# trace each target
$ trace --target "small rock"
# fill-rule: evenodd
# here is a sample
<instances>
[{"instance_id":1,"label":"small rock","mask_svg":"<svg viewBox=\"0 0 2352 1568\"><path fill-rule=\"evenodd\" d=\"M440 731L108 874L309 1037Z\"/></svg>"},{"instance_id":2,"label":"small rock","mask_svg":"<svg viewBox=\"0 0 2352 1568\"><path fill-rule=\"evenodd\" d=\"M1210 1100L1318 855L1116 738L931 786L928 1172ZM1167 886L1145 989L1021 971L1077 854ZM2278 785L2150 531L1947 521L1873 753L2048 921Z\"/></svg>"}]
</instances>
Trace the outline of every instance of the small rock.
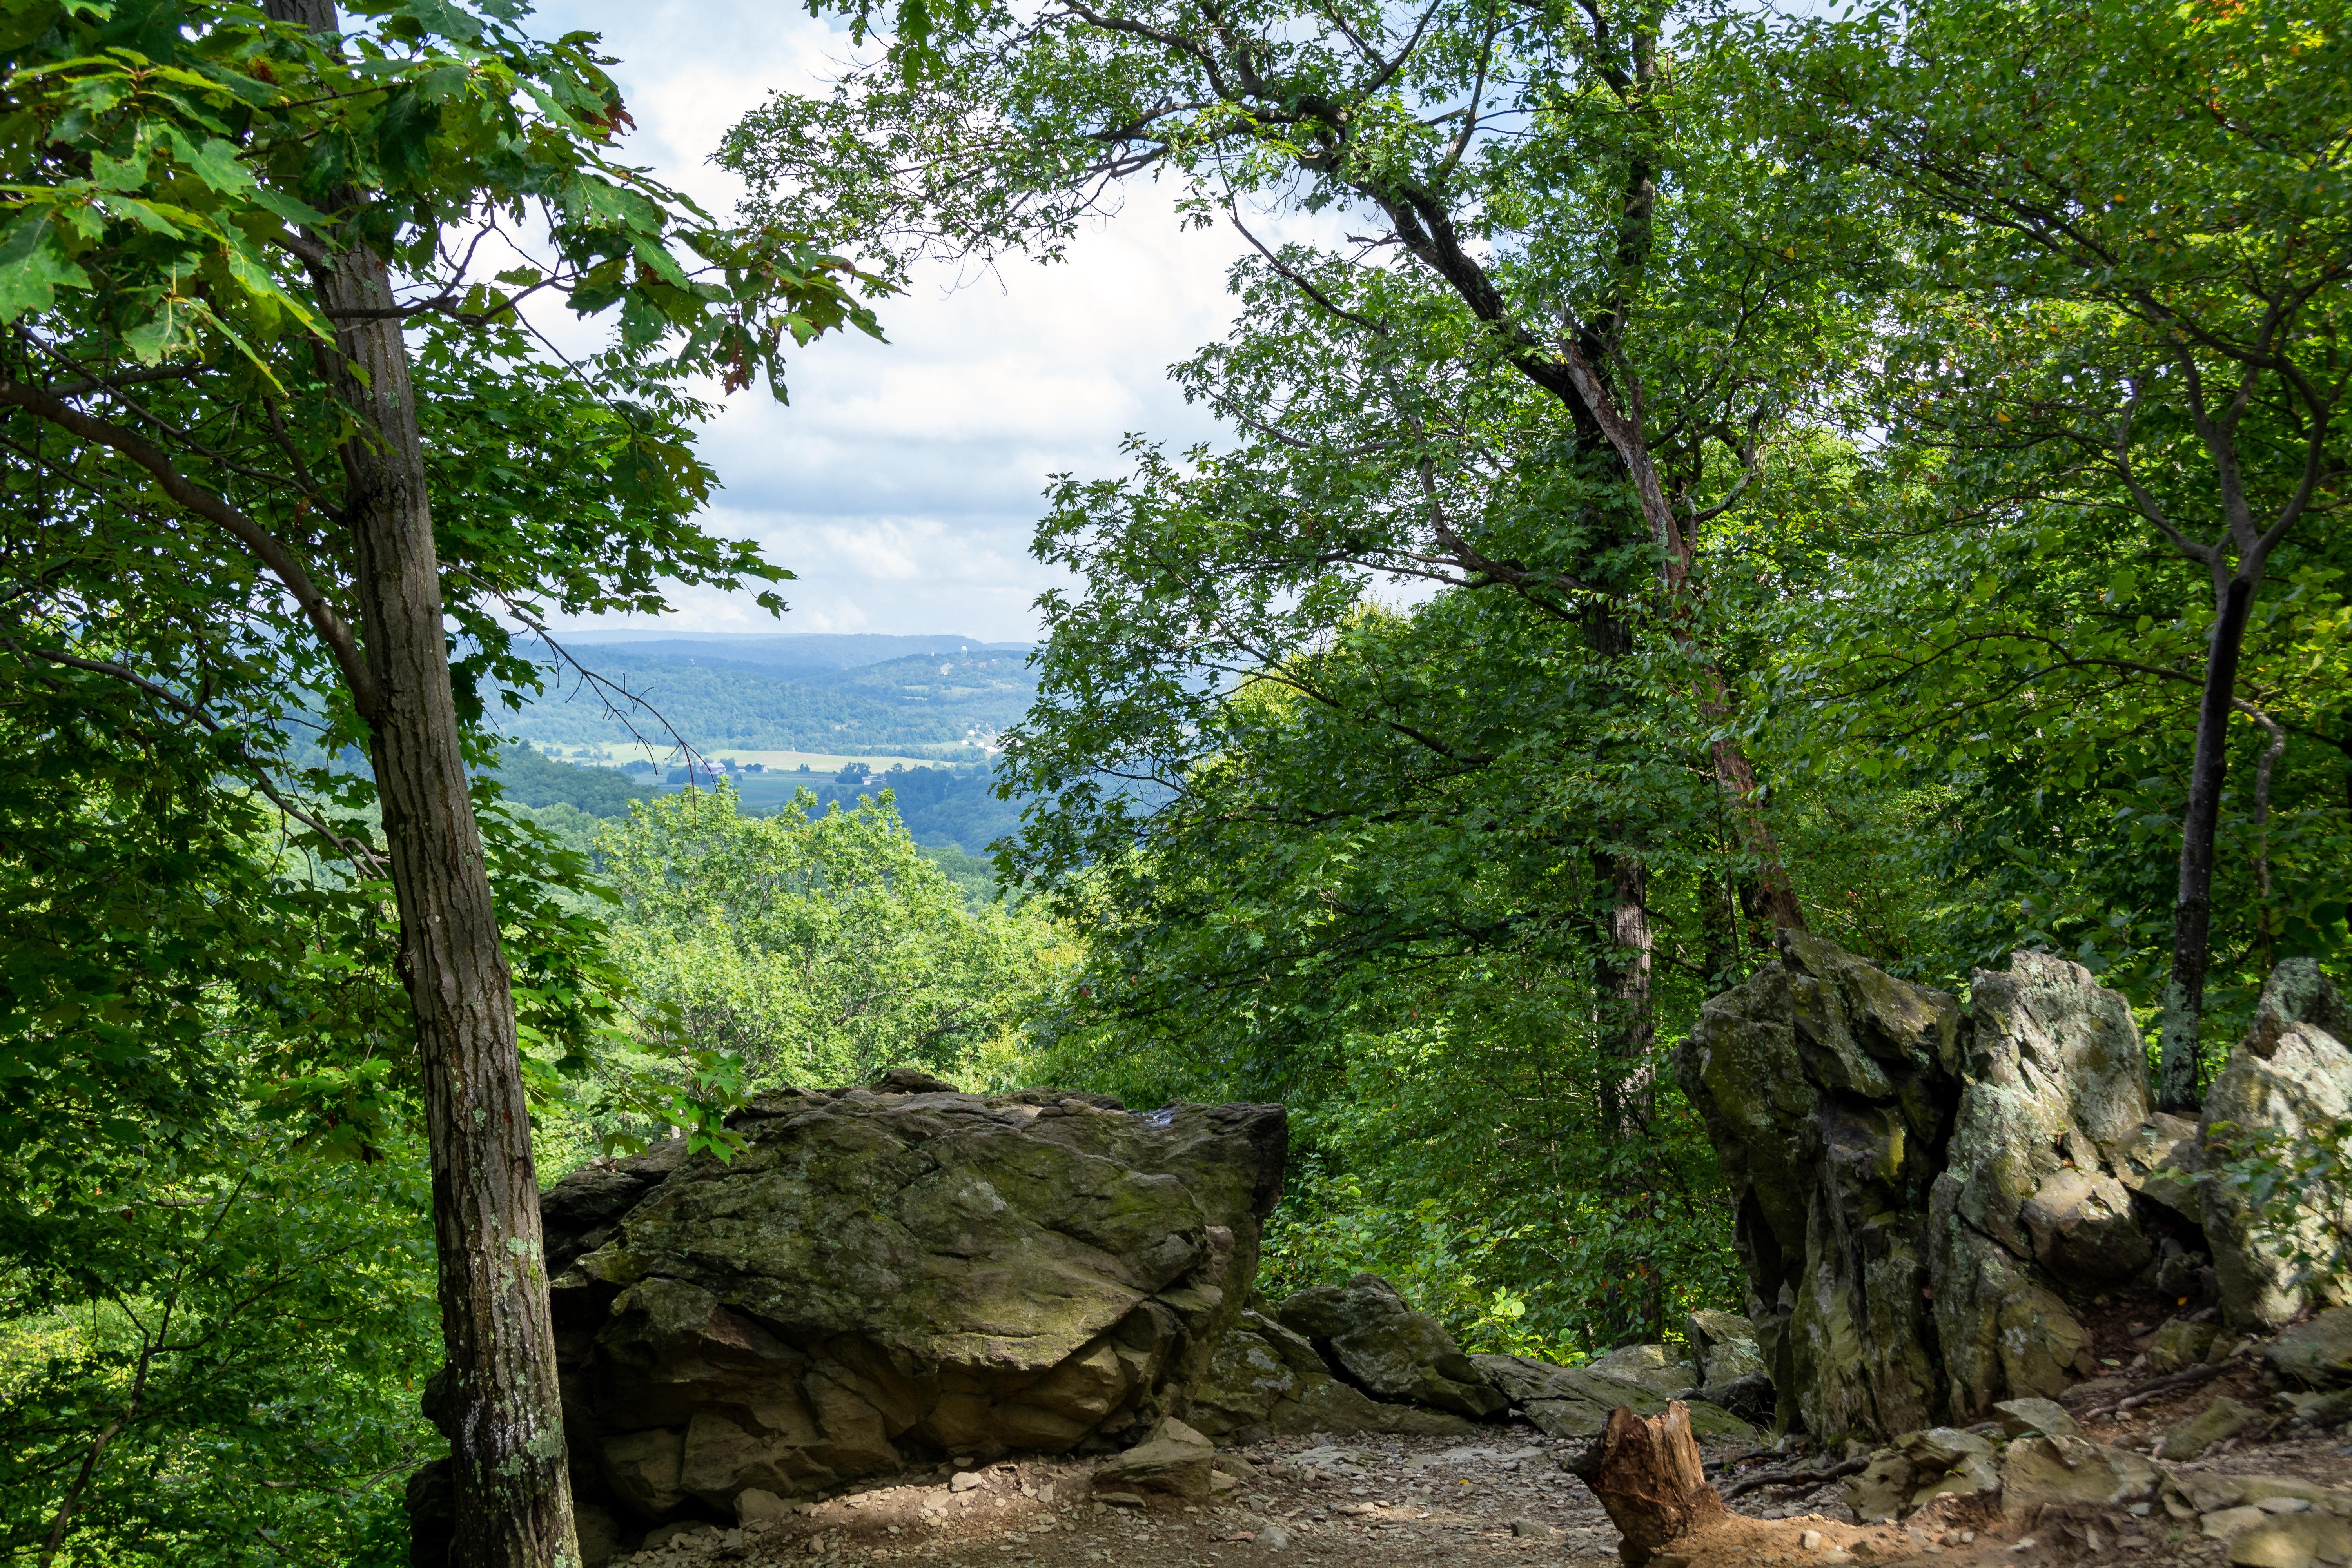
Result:
<instances>
[{"instance_id":1,"label":"small rock","mask_svg":"<svg viewBox=\"0 0 2352 1568\"><path fill-rule=\"evenodd\" d=\"M2308 1321L2286 1330L2271 1346L2265 1357L2280 1373L2309 1388L2332 1388L2352 1384L2352 1308L2339 1308L2322 1312Z\"/></svg>"},{"instance_id":2,"label":"small rock","mask_svg":"<svg viewBox=\"0 0 2352 1568\"><path fill-rule=\"evenodd\" d=\"M2258 1500L2254 1505L2266 1512L2273 1514L2285 1514L2305 1511L2311 1509L2311 1502L2306 1499L2296 1497L2267 1497Z\"/></svg>"},{"instance_id":3,"label":"small rock","mask_svg":"<svg viewBox=\"0 0 2352 1568\"><path fill-rule=\"evenodd\" d=\"M2175 1373L2201 1363L2219 1332L2214 1325L2176 1318L2158 1331L2147 1352L2148 1369L2162 1375Z\"/></svg>"},{"instance_id":4,"label":"small rock","mask_svg":"<svg viewBox=\"0 0 2352 1568\"><path fill-rule=\"evenodd\" d=\"M2164 1458L2174 1462L2198 1458L2213 1446L2242 1432L2260 1416L2257 1411L2226 1396L2216 1397L2205 1409L2168 1429L2164 1436Z\"/></svg>"},{"instance_id":5,"label":"small rock","mask_svg":"<svg viewBox=\"0 0 2352 1568\"><path fill-rule=\"evenodd\" d=\"M967 1470L954 1475L950 1482L950 1493L962 1493L980 1488L983 1483L983 1478L979 1472Z\"/></svg>"},{"instance_id":6,"label":"small rock","mask_svg":"<svg viewBox=\"0 0 2352 1568\"><path fill-rule=\"evenodd\" d=\"M1941 1497L1999 1496L2002 1484L1995 1459L1989 1454L1966 1456L1958 1467L1940 1479L1915 1492L1910 1501L1910 1509L1915 1511Z\"/></svg>"},{"instance_id":7,"label":"small rock","mask_svg":"<svg viewBox=\"0 0 2352 1568\"><path fill-rule=\"evenodd\" d=\"M1257 1542L1269 1550L1282 1550L1289 1544L1290 1537L1288 1532L1281 1524L1269 1524L1257 1533Z\"/></svg>"},{"instance_id":8,"label":"small rock","mask_svg":"<svg viewBox=\"0 0 2352 1568\"><path fill-rule=\"evenodd\" d=\"M1906 1456L1889 1448L1874 1455L1864 1470L1842 1484L1845 1501L1853 1511L1857 1522L1867 1525L1896 1519L1906 1510L1917 1474Z\"/></svg>"},{"instance_id":9,"label":"small rock","mask_svg":"<svg viewBox=\"0 0 2352 1568\"><path fill-rule=\"evenodd\" d=\"M1222 1494L1237 1489L1240 1483L1235 1478L1221 1470L1213 1470L1210 1479L1210 1487L1213 1494Z\"/></svg>"},{"instance_id":10,"label":"small rock","mask_svg":"<svg viewBox=\"0 0 2352 1568\"><path fill-rule=\"evenodd\" d=\"M1895 1438L1895 1446L1919 1468L1935 1471L1949 1470L1969 1456L1990 1456L1994 1450L1983 1436L1947 1426L1906 1433Z\"/></svg>"},{"instance_id":11,"label":"small rock","mask_svg":"<svg viewBox=\"0 0 2352 1568\"><path fill-rule=\"evenodd\" d=\"M2028 1435L2081 1436L2081 1429L2074 1417L2053 1401L2042 1398L2021 1398L1996 1403L1991 1409L2002 1425L2004 1435L2012 1438Z\"/></svg>"},{"instance_id":12,"label":"small rock","mask_svg":"<svg viewBox=\"0 0 2352 1568\"><path fill-rule=\"evenodd\" d=\"M735 1502L739 1523L750 1525L789 1517L791 1505L772 1491L756 1488L750 1488L738 1494Z\"/></svg>"},{"instance_id":13,"label":"small rock","mask_svg":"<svg viewBox=\"0 0 2352 1568\"><path fill-rule=\"evenodd\" d=\"M1097 1471L1097 1480L1148 1490L1162 1491L1194 1500L1204 1500L1213 1494L1213 1464L1216 1451L1210 1440L1186 1424L1171 1417L1162 1419L1140 1444L1107 1460Z\"/></svg>"},{"instance_id":14,"label":"small rock","mask_svg":"<svg viewBox=\"0 0 2352 1568\"><path fill-rule=\"evenodd\" d=\"M2226 1561L2239 1568L2311 1568L2316 1562L2341 1563L2352 1554L2352 1528L2342 1520L2309 1512L2268 1518L2227 1538Z\"/></svg>"},{"instance_id":15,"label":"small rock","mask_svg":"<svg viewBox=\"0 0 2352 1568\"><path fill-rule=\"evenodd\" d=\"M2266 1521L2271 1517L2258 1507L2248 1505L2221 1510L2204 1514L2200 1520L2200 1531L2208 1539L2228 1540L2238 1532Z\"/></svg>"},{"instance_id":16,"label":"small rock","mask_svg":"<svg viewBox=\"0 0 2352 1568\"><path fill-rule=\"evenodd\" d=\"M1119 1508L1141 1508L1144 1500L1139 1493L1114 1490L1094 1492L1093 1497L1097 1502Z\"/></svg>"},{"instance_id":17,"label":"small rock","mask_svg":"<svg viewBox=\"0 0 2352 1568\"><path fill-rule=\"evenodd\" d=\"M1511 1521L1509 1526L1512 1535L1517 1538L1548 1538L1555 1532L1549 1525L1525 1519L1519 1519Z\"/></svg>"},{"instance_id":18,"label":"small rock","mask_svg":"<svg viewBox=\"0 0 2352 1568\"><path fill-rule=\"evenodd\" d=\"M1809 1552L1818 1551L1822 1543L1822 1532L1816 1529L1808 1529L1801 1532L1800 1542L1802 1549Z\"/></svg>"},{"instance_id":19,"label":"small rock","mask_svg":"<svg viewBox=\"0 0 2352 1568\"><path fill-rule=\"evenodd\" d=\"M2018 1439L2011 1444L2002 1458L2002 1509L2013 1521L2031 1516L2029 1510L2041 1504L2119 1507L2154 1496L2159 1475L2147 1458L2129 1450L2096 1445L2076 1437L2046 1436Z\"/></svg>"}]
</instances>

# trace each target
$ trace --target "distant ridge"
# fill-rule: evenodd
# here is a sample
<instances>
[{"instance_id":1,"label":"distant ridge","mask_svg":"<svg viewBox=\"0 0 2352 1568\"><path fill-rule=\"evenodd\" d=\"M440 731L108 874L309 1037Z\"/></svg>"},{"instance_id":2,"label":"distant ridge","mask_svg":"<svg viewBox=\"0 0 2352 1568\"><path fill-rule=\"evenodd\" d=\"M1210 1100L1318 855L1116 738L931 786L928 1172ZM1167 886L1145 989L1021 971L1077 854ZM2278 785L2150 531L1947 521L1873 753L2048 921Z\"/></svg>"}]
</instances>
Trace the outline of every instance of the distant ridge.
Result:
<instances>
[{"instance_id":1,"label":"distant ridge","mask_svg":"<svg viewBox=\"0 0 2352 1568\"><path fill-rule=\"evenodd\" d=\"M656 628L579 631L557 636L559 641L572 647L623 647L641 658L669 658L692 663L717 663L806 672L847 670L913 656L941 655L968 651L1025 652L1034 645L1026 642L994 642L950 634L908 636L880 634L683 633Z\"/></svg>"}]
</instances>

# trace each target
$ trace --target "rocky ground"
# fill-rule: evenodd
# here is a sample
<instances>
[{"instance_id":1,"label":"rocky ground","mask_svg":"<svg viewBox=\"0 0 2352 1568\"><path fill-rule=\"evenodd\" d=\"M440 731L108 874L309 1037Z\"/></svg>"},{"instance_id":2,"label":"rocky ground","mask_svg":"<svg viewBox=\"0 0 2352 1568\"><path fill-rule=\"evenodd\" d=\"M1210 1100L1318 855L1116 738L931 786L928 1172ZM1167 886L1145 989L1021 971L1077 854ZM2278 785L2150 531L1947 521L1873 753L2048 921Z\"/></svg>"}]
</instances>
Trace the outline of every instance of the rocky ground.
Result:
<instances>
[{"instance_id":1,"label":"rocky ground","mask_svg":"<svg viewBox=\"0 0 2352 1568\"><path fill-rule=\"evenodd\" d=\"M1231 1489L1202 1503L1138 1494L1095 1495L1089 1462L1009 1462L973 1471L943 1470L812 1504L762 1526L723 1531L706 1526L618 1562L637 1568L680 1568L705 1562L824 1563L898 1561L953 1563L1032 1563L1059 1568L1106 1563L1187 1566L1293 1562L1412 1565L1466 1561L1615 1563L1617 1536L1593 1496L1557 1462L1563 1446L1516 1423L1470 1442L1426 1437L1287 1438L1244 1448L1219 1462Z\"/></svg>"},{"instance_id":2,"label":"rocky ground","mask_svg":"<svg viewBox=\"0 0 2352 1568\"><path fill-rule=\"evenodd\" d=\"M1530 1563L1581 1568L1617 1564L1618 1536L1594 1496L1559 1464L1570 1447L1515 1421L1470 1440L1412 1437L1283 1438L1221 1454L1217 1495L1203 1500L1096 1490L1093 1461L1042 1460L938 1469L866 1485L742 1529L694 1524L616 1562L631 1568L697 1568L718 1563L844 1568L861 1563L1081 1568L1107 1563L1150 1568L1228 1568L1288 1563L1393 1568L1458 1563ZM2006 1521L1990 1500L1948 1498L1898 1524L1856 1526L1841 1477L1745 1491L1724 1521L1654 1562L1654 1568L1825 1568L1855 1563L1974 1568L2028 1563L2224 1564L2228 1540L2178 1507L2047 1507ZM2263 1417L2173 1472L2183 1479L2282 1476L2341 1492L2352 1510L2352 1446L2267 1411L2268 1376L2251 1360L2221 1378L2084 1426L2091 1442L2141 1450L2222 1397L2266 1409ZM1708 1459L1721 1484L1773 1471L1819 1472L1838 1468L1847 1456L1713 1446ZM2314 1560L2290 1558L2256 1568L2296 1568Z\"/></svg>"}]
</instances>

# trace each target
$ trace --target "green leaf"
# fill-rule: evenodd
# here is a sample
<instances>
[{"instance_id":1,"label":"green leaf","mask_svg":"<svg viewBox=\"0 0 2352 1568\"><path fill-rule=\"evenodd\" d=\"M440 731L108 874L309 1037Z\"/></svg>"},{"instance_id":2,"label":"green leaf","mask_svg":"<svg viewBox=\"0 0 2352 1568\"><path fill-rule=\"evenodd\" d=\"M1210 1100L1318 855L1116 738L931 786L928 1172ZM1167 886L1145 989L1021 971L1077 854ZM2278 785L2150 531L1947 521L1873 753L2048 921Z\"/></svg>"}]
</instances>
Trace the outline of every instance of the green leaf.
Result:
<instances>
[{"instance_id":1,"label":"green leaf","mask_svg":"<svg viewBox=\"0 0 2352 1568\"><path fill-rule=\"evenodd\" d=\"M12 323L27 313L46 311L54 306L58 288L89 289L92 285L86 272L66 254L58 240L49 210L36 206L19 215L0 238L0 323Z\"/></svg>"}]
</instances>

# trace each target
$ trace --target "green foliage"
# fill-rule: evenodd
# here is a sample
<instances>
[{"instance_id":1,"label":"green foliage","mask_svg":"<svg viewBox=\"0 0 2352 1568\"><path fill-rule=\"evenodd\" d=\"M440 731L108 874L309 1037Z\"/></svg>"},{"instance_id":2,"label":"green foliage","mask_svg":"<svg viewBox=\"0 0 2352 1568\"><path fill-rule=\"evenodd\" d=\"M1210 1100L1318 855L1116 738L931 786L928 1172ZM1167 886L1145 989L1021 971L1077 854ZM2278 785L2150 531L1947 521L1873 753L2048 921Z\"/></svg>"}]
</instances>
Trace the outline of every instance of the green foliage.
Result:
<instances>
[{"instance_id":1,"label":"green foliage","mask_svg":"<svg viewBox=\"0 0 2352 1568\"><path fill-rule=\"evenodd\" d=\"M4 1160L9 1196L0 1213L0 1543L27 1558L48 1538L61 1497L75 1500L59 1561L201 1565L264 1562L391 1563L405 1555L402 1481L443 1443L417 1412L415 1390L438 1360L431 1231L418 1151L398 1145L377 1164L322 1161L290 1149L283 1134L247 1123L201 1142L79 1158L75 1184L47 1180L21 1157Z\"/></svg>"},{"instance_id":2,"label":"green foliage","mask_svg":"<svg viewBox=\"0 0 2352 1568\"><path fill-rule=\"evenodd\" d=\"M2252 1236L2292 1267L2291 1286L2313 1298L2341 1301L2352 1286L2352 1117L2318 1122L2292 1135L2274 1131L2246 1129L2219 1121L2208 1130L2207 1176L2235 1194L2253 1215Z\"/></svg>"},{"instance_id":3,"label":"green foliage","mask_svg":"<svg viewBox=\"0 0 2352 1568\"><path fill-rule=\"evenodd\" d=\"M714 793L690 789L635 805L626 825L608 828L601 842L622 910L613 951L636 987L638 1037L650 1044L677 1041L740 1058L748 1088L869 1082L892 1065L986 1077L1052 963L1055 934L1036 916L992 905L974 909L907 834L886 791L880 799L812 816L813 795L772 816L747 816L724 782Z\"/></svg>"},{"instance_id":4,"label":"green foliage","mask_svg":"<svg viewBox=\"0 0 2352 1568\"><path fill-rule=\"evenodd\" d=\"M626 815L630 802L649 799L653 791L617 770L595 766L578 766L550 761L528 744L505 746L497 755L494 773L505 798L534 809L565 805L592 818L612 818Z\"/></svg>"},{"instance_id":5,"label":"green foliage","mask_svg":"<svg viewBox=\"0 0 2352 1568\"><path fill-rule=\"evenodd\" d=\"M1848 490L1846 529L1820 542L1836 555L1836 587L1775 617L1787 651L1775 670L1791 764L1864 784L1881 778L1938 792L1946 804L1938 878L1974 895L1952 900L1941 941L1960 966L2021 944L2064 952L2140 998L2154 997L2170 956L2183 814L2218 601L2233 563L2263 578L2235 680L2213 890L2211 1054L2235 1038L2273 963L2294 954L2345 963L2352 823L2345 785L2347 542L2334 516L2352 458L2342 419L2344 311L2352 305L2352 190L2339 157L2351 36L2298 5L1923 5L1829 21L1743 22L1754 111L1788 160L1886 209L1906 237L1871 373L1852 378L1856 421L1883 425L1887 442Z\"/></svg>"}]
</instances>

